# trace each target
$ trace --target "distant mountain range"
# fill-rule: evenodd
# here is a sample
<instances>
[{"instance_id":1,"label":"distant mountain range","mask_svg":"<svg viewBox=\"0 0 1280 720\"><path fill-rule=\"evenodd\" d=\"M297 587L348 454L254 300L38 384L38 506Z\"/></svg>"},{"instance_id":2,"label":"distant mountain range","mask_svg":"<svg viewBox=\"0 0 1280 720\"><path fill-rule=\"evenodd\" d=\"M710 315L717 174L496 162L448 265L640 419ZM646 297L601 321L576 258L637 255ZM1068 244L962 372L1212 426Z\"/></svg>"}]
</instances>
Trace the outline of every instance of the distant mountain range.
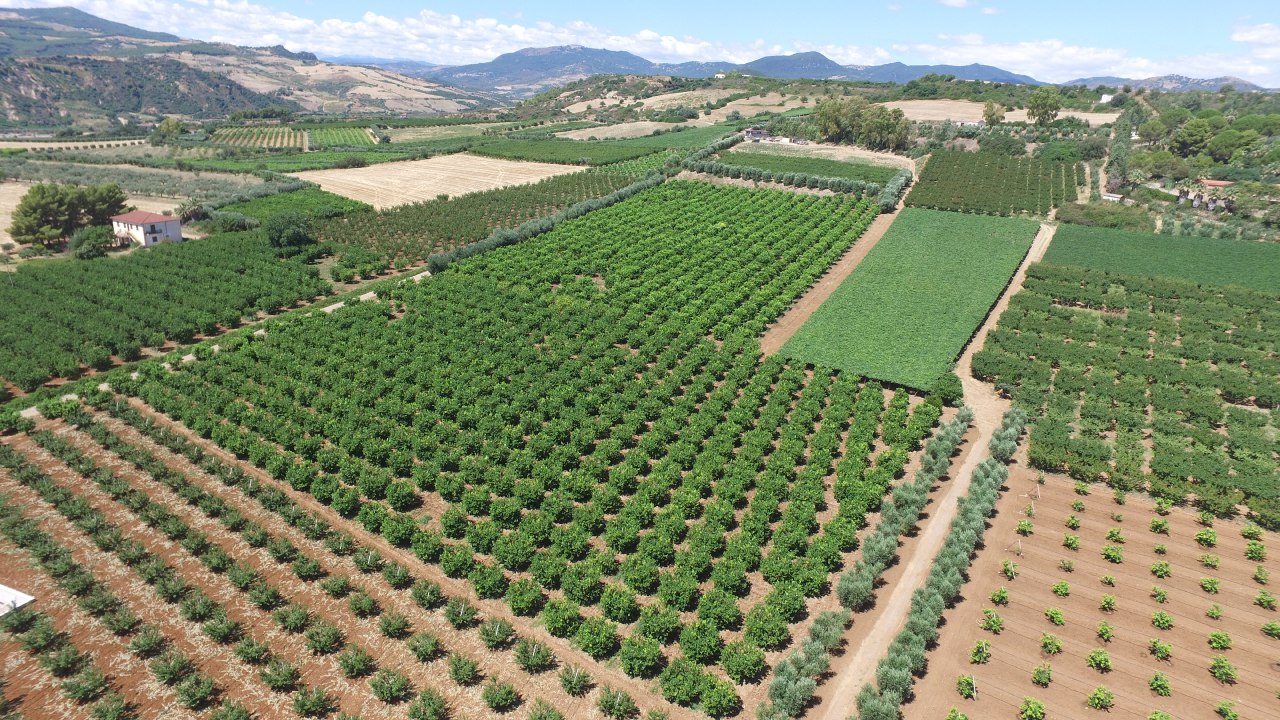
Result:
<instances>
[{"instance_id":1,"label":"distant mountain range","mask_svg":"<svg viewBox=\"0 0 1280 720\"><path fill-rule=\"evenodd\" d=\"M256 48L184 39L170 34L143 30L103 19L73 8L0 9L0 125L56 127L68 125L104 130L126 120L145 123L170 114L191 118L218 118L239 110L277 106L303 111L433 114L463 111L492 106L497 98L472 90L463 90L373 67L322 62L311 52L293 52L280 45Z\"/></svg>"},{"instance_id":2,"label":"distant mountain range","mask_svg":"<svg viewBox=\"0 0 1280 720\"><path fill-rule=\"evenodd\" d=\"M1104 76L1076 79L1061 85L1084 85L1092 88L1101 85L1120 88L1127 85L1133 88L1142 88L1172 92L1203 91L1216 92L1226 85L1230 85L1239 91L1262 91L1262 87L1240 78L1228 76L1206 79L1193 78L1181 75L1165 75L1161 76L1138 79Z\"/></svg>"},{"instance_id":3,"label":"distant mountain range","mask_svg":"<svg viewBox=\"0 0 1280 720\"><path fill-rule=\"evenodd\" d=\"M495 91L517 96L527 96L545 89L599 74L660 75L701 78L731 72L785 79L824 79L904 83L928 74L949 74L961 79L1040 85L1044 84L1028 76L1013 73L991 66L975 64L965 66L888 64L871 66L841 65L817 51L764 57L747 63L713 62L655 63L629 52L569 45L543 48L528 48L501 55L490 62L456 66L446 66L423 62L361 58L365 64L475 90ZM345 57L330 57L334 61L349 62L356 59Z\"/></svg>"}]
</instances>

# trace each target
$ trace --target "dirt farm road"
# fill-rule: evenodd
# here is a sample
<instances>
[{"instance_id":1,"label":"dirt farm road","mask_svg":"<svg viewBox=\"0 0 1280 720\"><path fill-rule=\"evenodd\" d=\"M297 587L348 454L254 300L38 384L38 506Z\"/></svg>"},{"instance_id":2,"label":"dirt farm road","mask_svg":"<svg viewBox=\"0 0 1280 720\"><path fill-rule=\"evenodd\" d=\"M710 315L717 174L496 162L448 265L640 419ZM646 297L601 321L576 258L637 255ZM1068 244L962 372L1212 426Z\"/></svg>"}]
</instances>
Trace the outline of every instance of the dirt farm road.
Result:
<instances>
[{"instance_id":1,"label":"dirt farm road","mask_svg":"<svg viewBox=\"0 0 1280 720\"><path fill-rule=\"evenodd\" d=\"M988 386L972 377L970 370L972 356L982 348L986 337L1008 305L1010 298L1022 288L1028 266L1042 259L1057 228L1043 223L1032 246L999 301L957 363L956 371L963 383L966 403L974 410L974 427L978 433L965 450L958 469L951 476L950 483L932 511L911 556L901 560L906 564L903 575L886 598L879 599L874 626L853 653L852 659L840 674L832 680L833 689L823 694L826 698L812 716L821 720L846 720L855 707L857 694L864 685L874 679L875 668L906 621L913 592L924 584L930 569L945 540L958 508L958 501L967 494L974 469L987 456L986 447L1009 406L1008 402L998 397Z\"/></svg>"}]
</instances>

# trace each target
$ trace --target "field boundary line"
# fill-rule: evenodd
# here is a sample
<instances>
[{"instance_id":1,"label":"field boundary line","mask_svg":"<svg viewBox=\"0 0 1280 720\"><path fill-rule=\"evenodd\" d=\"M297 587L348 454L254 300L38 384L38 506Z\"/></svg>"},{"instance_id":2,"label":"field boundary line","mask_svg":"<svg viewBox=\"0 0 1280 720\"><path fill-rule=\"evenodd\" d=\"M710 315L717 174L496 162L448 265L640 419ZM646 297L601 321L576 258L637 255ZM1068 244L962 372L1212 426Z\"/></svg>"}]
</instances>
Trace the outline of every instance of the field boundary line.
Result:
<instances>
[{"instance_id":1,"label":"field boundary line","mask_svg":"<svg viewBox=\"0 0 1280 720\"><path fill-rule=\"evenodd\" d=\"M965 391L965 401L974 411L974 427L978 436L970 441L946 489L937 500L910 556L901 559L905 566L902 577L889 594L877 602L881 608L872 628L854 652L853 659L844 672L835 679L835 689L824 703L826 709L818 716L824 720L846 720L862 686L875 679L875 669L906 622L914 592L924 584L958 511L958 503L968 492L974 470L987 455L986 448L1010 403L996 395L990 387L974 378L970 371L972 356L982 348L986 337L1008 305L1011 297L1021 290L1029 265L1042 259L1056 229L1054 225L1042 223L1030 249L1011 281L974 337L965 349L956 367Z\"/></svg>"}]
</instances>

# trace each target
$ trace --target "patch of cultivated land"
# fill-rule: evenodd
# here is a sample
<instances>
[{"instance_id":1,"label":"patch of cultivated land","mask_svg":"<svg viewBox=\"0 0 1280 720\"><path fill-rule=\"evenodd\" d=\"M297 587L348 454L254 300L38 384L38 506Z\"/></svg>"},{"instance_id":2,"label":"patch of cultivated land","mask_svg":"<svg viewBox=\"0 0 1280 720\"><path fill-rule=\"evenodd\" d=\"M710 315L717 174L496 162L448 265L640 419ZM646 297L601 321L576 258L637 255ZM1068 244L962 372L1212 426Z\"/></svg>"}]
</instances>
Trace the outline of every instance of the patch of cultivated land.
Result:
<instances>
[{"instance_id":1,"label":"patch of cultivated land","mask_svg":"<svg viewBox=\"0 0 1280 720\"><path fill-rule=\"evenodd\" d=\"M916 701L905 707L905 720L938 720L954 706L972 718L1015 718L1026 696L1043 702L1050 718L1108 716L1087 707L1086 696L1102 685L1116 695L1110 717L1144 718L1157 709L1177 718L1212 718L1220 701L1232 701L1241 718L1268 718L1280 715L1280 678L1274 660L1280 641L1263 635L1262 625L1280 620L1278 613L1254 604L1260 590L1276 591L1274 579L1262 585L1253 578L1258 566L1276 577L1275 536L1269 532L1260 541L1268 556L1262 561L1247 559L1243 522L1217 520L1212 528L1202 527L1192 511L1178 507L1162 516L1148 497L1132 496L1118 506L1105 486L1089 486L1087 496L1074 493L1071 479L1053 474L1040 486L1031 470L1014 466L996 518L972 566L971 579L957 605L946 612L938 648L930 653L928 674L915 685ZM1239 674L1236 682L1219 682L1209 671L1215 657L1222 656ZM978 697L967 701L956 692L956 681L962 674L975 677ZM1004 622L998 635L980 628L984 610L994 610ZM1086 664L1089 652L1104 650L1113 669L1103 673ZM978 641L990 642L990 660L971 664L969 655ZM1046 688L1032 683L1032 670L1043 664L1050 666L1052 679ZM1167 679L1171 695L1163 698L1148 685L1158 672ZM1044 633L1061 640L1062 652L1050 655L1041 648ZM1164 661L1152 655L1151 640L1169 644L1172 654ZM1109 562L1100 555L1105 545L1121 548L1122 563ZM1224 633L1231 647L1217 650L1210 646L1210 633ZM1173 624L1168 630L1154 627L1152 615L1166 612ZM1056 626L1045 617L1046 608L1061 609L1064 625ZM991 595L1003 587L1009 592L1007 605L992 604ZM1018 565L1016 579L1009 580L1001 571L1004 560ZM1197 534L1209 531L1216 535L1212 548L1197 542ZM1152 575L1156 563L1168 563L1168 578ZM1218 558L1218 568L1206 567L1198 559L1208 554ZM1218 580L1217 593L1206 592L1200 580ZM1020 521L1031 523L1029 536L1016 532ZM1098 636L1103 622L1114 636L1108 641ZM1114 598L1114 610L1100 609L1106 595ZM1078 539L1078 550L1063 546L1067 536ZM1066 598L1052 591L1056 583L1065 583ZM1214 606L1222 611L1219 620L1205 614ZM1153 597L1156 586L1166 594L1164 603ZM1167 523L1167 531L1153 532L1153 523Z\"/></svg>"},{"instance_id":2,"label":"patch of cultivated land","mask_svg":"<svg viewBox=\"0 0 1280 720\"><path fill-rule=\"evenodd\" d=\"M558 133L558 137L580 140L587 140L591 138L603 139L632 139L651 135L657 130L670 130L674 124L649 121L638 121L607 126L581 129Z\"/></svg>"},{"instance_id":3,"label":"patch of cultivated land","mask_svg":"<svg viewBox=\"0 0 1280 720\"><path fill-rule=\"evenodd\" d=\"M386 131L392 140L392 144L404 144L422 141L481 136L486 130L501 129L510 126L504 123L478 123L472 124L395 128Z\"/></svg>"},{"instance_id":4,"label":"patch of cultivated land","mask_svg":"<svg viewBox=\"0 0 1280 720\"><path fill-rule=\"evenodd\" d=\"M65 150L82 150L146 145L148 141L141 139L131 140L95 140L73 141L14 141L0 140L0 149L18 149Z\"/></svg>"},{"instance_id":5,"label":"patch of cultivated land","mask_svg":"<svg viewBox=\"0 0 1280 720\"><path fill-rule=\"evenodd\" d=\"M733 147L730 152L747 152L788 156L811 157L840 161L865 162L897 168L915 169L915 161L911 158L868 150L856 147L818 143L809 143L803 145L788 143L759 142L761 143L741 143Z\"/></svg>"},{"instance_id":6,"label":"patch of cultivated land","mask_svg":"<svg viewBox=\"0 0 1280 720\"><path fill-rule=\"evenodd\" d=\"M512 161L463 153L413 161L382 164L366 168L312 171L295 173L295 177L317 183L324 190L367 203L379 209L434 199L440 194L457 195L507 186L530 183L552 176L581 171L578 167L546 163Z\"/></svg>"},{"instance_id":7,"label":"patch of cultivated land","mask_svg":"<svg viewBox=\"0 0 1280 720\"><path fill-rule=\"evenodd\" d=\"M926 390L940 374L946 372L992 308L1029 249L1039 225L1031 221L986 217L917 209L904 209L876 247L780 351L787 357L830 366Z\"/></svg>"},{"instance_id":8,"label":"patch of cultivated land","mask_svg":"<svg viewBox=\"0 0 1280 720\"><path fill-rule=\"evenodd\" d=\"M909 119L919 121L940 121L975 122L983 120L984 103L964 100L908 100L883 103L887 107L901 109ZM1064 110L1059 113L1059 117L1077 117L1094 126L1115 122L1121 113L1098 113ZM1006 112L1006 122L1026 122L1027 117L1025 108Z\"/></svg>"},{"instance_id":9,"label":"patch of cultivated land","mask_svg":"<svg viewBox=\"0 0 1280 720\"><path fill-rule=\"evenodd\" d=\"M13 212L17 207L23 195L27 192L31 185L26 183L2 182L0 186L0 243L12 242L9 229ZM129 195L128 203L140 210L159 213L171 211L181 203L183 199L153 197L141 195Z\"/></svg>"}]
</instances>

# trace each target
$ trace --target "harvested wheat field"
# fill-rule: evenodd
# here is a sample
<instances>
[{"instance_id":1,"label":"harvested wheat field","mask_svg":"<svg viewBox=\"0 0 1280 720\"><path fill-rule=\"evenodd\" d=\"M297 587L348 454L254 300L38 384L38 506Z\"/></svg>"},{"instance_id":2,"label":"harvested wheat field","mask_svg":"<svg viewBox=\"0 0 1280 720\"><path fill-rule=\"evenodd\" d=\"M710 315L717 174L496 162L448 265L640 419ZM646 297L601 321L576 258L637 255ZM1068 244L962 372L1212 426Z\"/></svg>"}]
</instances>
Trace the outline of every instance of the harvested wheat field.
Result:
<instances>
[{"instance_id":1,"label":"harvested wheat field","mask_svg":"<svg viewBox=\"0 0 1280 720\"><path fill-rule=\"evenodd\" d=\"M901 109L909 119L917 121L937 121L976 122L982 120L984 104L972 101L958 100L910 100L885 103L887 107ZM1121 113L1096 113L1064 110L1059 113L1059 117L1076 117L1084 120L1092 126L1115 122ZM1014 122L1027 121L1027 116L1024 108L1006 112L1006 120Z\"/></svg>"},{"instance_id":2,"label":"harvested wheat field","mask_svg":"<svg viewBox=\"0 0 1280 720\"><path fill-rule=\"evenodd\" d=\"M317 183L326 191L364 202L381 209L433 199L442 194L455 196L467 193L535 182L548 177L580 171L580 167L558 164L511 161L462 153L415 161L385 163L363 168L323 170L295 173L293 177Z\"/></svg>"},{"instance_id":3,"label":"harvested wheat field","mask_svg":"<svg viewBox=\"0 0 1280 720\"><path fill-rule=\"evenodd\" d=\"M899 155L868 150L854 146L813 143L803 144L762 142L760 143L742 143L731 148L730 152L737 151L785 156L810 157L839 161L862 161L874 164L904 168L914 170L916 164L913 159Z\"/></svg>"},{"instance_id":4,"label":"harvested wheat field","mask_svg":"<svg viewBox=\"0 0 1280 720\"><path fill-rule=\"evenodd\" d=\"M1207 518L1203 525L1192 509L1158 508L1150 497L1131 496L1119 505L1108 488L1100 485L1074 485L1068 477L1052 475L1040 486L1035 471L1014 466L985 547L977 555L959 604L945 613L938 646L929 656L928 674L915 685L916 700L904 707L906 720L937 720L954 707L972 718L1017 718L1026 699L1043 704L1050 718L1103 717L1109 703L1111 717L1144 718L1158 710L1176 718L1216 718L1221 703L1229 702L1242 719L1280 717L1279 613L1273 609L1277 587L1268 576L1280 571L1274 536L1244 522ZM962 697L958 683L971 675L976 687L974 699Z\"/></svg>"}]
</instances>

